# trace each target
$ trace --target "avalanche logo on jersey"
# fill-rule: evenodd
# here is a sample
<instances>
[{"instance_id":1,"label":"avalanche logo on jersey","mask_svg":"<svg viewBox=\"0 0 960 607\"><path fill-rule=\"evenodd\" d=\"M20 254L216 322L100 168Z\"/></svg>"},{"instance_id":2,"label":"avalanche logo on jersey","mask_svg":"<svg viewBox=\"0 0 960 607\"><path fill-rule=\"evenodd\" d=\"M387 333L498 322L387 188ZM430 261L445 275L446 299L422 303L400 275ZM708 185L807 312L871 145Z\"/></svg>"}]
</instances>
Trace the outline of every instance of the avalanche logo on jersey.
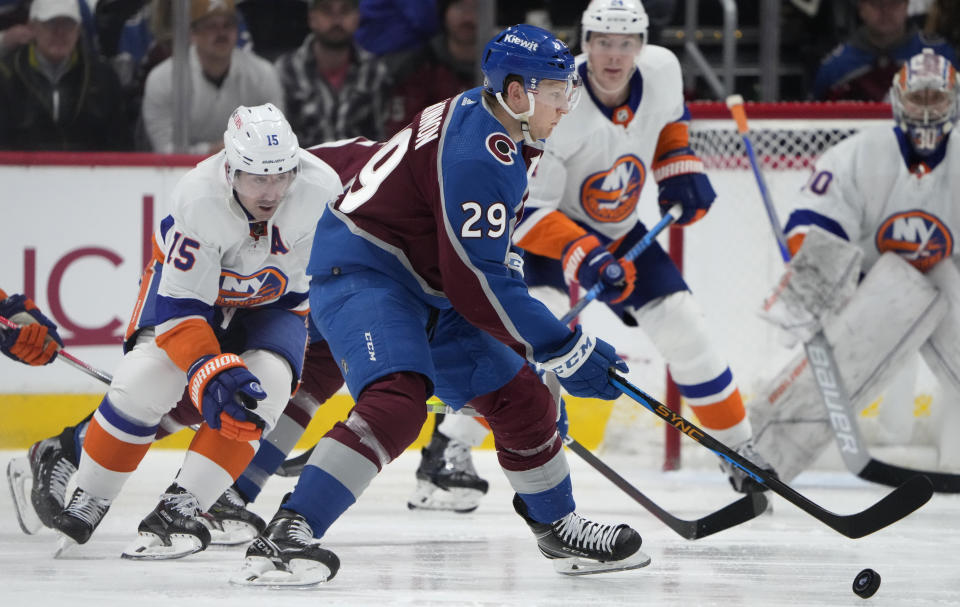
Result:
<instances>
[{"instance_id":1,"label":"avalanche logo on jersey","mask_svg":"<svg viewBox=\"0 0 960 607\"><path fill-rule=\"evenodd\" d=\"M585 179L581 188L581 203L588 216L597 221L614 223L623 221L635 211L646 176L646 170L640 159L631 153L618 158L609 170L596 172Z\"/></svg>"},{"instance_id":2,"label":"avalanche logo on jersey","mask_svg":"<svg viewBox=\"0 0 960 607\"><path fill-rule=\"evenodd\" d=\"M926 272L940 261L952 255L953 240L950 231L938 217L917 209L893 214L881 224L876 233L876 247L881 254L888 251L896 252L921 272Z\"/></svg>"},{"instance_id":3,"label":"avalanche logo on jersey","mask_svg":"<svg viewBox=\"0 0 960 607\"><path fill-rule=\"evenodd\" d=\"M487 137L485 142L487 150L501 163L508 166L513 164L514 160L514 155L518 152L515 142L509 137L501 133L492 133Z\"/></svg>"},{"instance_id":4,"label":"avalanche logo on jersey","mask_svg":"<svg viewBox=\"0 0 960 607\"><path fill-rule=\"evenodd\" d=\"M268 266L249 276L246 276L226 270L221 272L219 294L215 305L229 307L245 307L259 305L278 298L285 293L288 279L277 267Z\"/></svg>"}]
</instances>

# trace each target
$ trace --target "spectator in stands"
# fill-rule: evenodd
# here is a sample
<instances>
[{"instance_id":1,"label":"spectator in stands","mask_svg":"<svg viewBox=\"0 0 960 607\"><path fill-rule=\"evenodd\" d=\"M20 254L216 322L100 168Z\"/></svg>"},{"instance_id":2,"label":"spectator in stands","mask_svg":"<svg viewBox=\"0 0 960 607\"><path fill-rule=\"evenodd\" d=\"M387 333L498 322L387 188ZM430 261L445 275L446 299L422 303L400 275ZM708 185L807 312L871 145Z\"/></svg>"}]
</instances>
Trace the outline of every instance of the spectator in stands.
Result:
<instances>
[{"instance_id":1,"label":"spectator in stands","mask_svg":"<svg viewBox=\"0 0 960 607\"><path fill-rule=\"evenodd\" d=\"M0 0L0 58L19 47L32 41L33 37L32 30L26 22L30 0Z\"/></svg>"},{"instance_id":2,"label":"spectator in stands","mask_svg":"<svg viewBox=\"0 0 960 607\"><path fill-rule=\"evenodd\" d=\"M191 0L189 65L192 91L188 120L188 149L189 153L209 155L222 149L223 125L238 105L254 106L270 102L282 108L284 104L282 89L276 71L270 63L250 52L238 49L238 18L234 0ZM173 114L173 60L169 58L160 63L147 75L141 113L144 127L153 150L162 153L174 152L174 122L179 119Z\"/></svg>"},{"instance_id":3,"label":"spectator in stands","mask_svg":"<svg viewBox=\"0 0 960 607\"><path fill-rule=\"evenodd\" d=\"M956 66L956 54L953 48L941 39L928 37L915 26L908 23L908 0L856 0L858 13L862 23L847 42L836 48L823 62L817 72L814 83L813 97L818 100L834 100L843 99L869 101L880 101L886 98L893 76L906 59L921 52L923 48L931 48L946 57Z\"/></svg>"},{"instance_id":4,"label":"spectator in stands","mask_svg":"<svg viewBox=\"0 0 960 607\"><path fill-rule=\"evenodd\" d=\"M0 62L0 148L20 150L116 150L129 148L129 135L123 120L123 101L118 81L111 67L81 44L81 14L77 0L34 0L29 11L29 24L34 41L15 50Z\"/></svg>"},{"instance_id":5,"label":"spectator in stands","mask_svg":"<svg viewBox=\"0 0 960 607\"><path fill-rule=\"evenodd\" d=\"M475 73L475 60L478 52L477 43L477 0L439 0L437 7L442 25L442 31L425 45L413 51L396 53L383 57L395 82L387 96L384 130L387 137L391 136L409 123L413 116L427 106L457 94L478 84Z\"/></svg>"},{"instance_id":6,"label":"spectator in stands","mask_svg":"<svg viewBox=\"0 0 960 607\"><path fill-rule=\"evenodd\" d=\"M955 0L936 0L931 7L926 19L925 32L929 35L937 35L942 37L956 50L960 51L960 4Z\"/></svg>"},{"instance_id":7,"label":"spectator in stands","mask_svg":"<svg viewBox=\"0 0 960 607\"><path fill-rule=\"evenodd\" d=\"M353 36L358 26L359 16L357 0L313 0L307 17L311 32L297 50L281 56L276 62L287 103L287 117L300 141L312 145L332 140L361 136L376 140L383 139L383 105L388 79L387 69L382 61L355 44Z\"/></svg>"},{"instance_id":8,"label":"spectator in stands","mask_svg":"<svg viewBox=\"0 0 960 607\"><path fill-rule=\"evenodd\" d=\"M360 47L378 56L409 50L417 50L429 39L438 33L439 27L437 16L437 0L360 0L359 5L360 21L354 38Z\"/></svg>"},{"instance_id":9,"label":"spectator in stands","mask_svg":"<svg viewBox=\"0 0 960 607\"><path fill-rule=\"evenodd\" d=\"M259 56L273 62L281 55L293 51L298 48L308 33L307 15L309 7L309 0L240 0L237 4L238 11L248 26L254 48Z\"/></svg>"}]
</instances>

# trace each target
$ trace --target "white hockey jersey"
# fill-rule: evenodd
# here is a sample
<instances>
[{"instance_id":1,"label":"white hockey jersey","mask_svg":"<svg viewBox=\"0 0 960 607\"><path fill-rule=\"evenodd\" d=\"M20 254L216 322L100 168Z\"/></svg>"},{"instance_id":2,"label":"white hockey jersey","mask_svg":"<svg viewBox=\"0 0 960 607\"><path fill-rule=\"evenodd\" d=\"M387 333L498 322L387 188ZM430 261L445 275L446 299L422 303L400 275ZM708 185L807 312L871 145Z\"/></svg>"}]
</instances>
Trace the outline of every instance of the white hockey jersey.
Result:
<instances>
[{"instance_id":1,"label":"white hockey jersey","mask_svg":"<svg viewBox=\"0 0 960 607\"><path fill-rule=\"evenodd\" d=\"M244 308L265 306L286 309L305 315L308 311L309 280L306 273L316 225L327 204L342 193L342 186L338 176L329 166L308 152L301 150L299 172L271 220L254 224L234 197L225 175L225 156L223 152L204 160L182 178L173 191L169 214L162 222L155 236L158 260L145 274L141 284L141 300L138 304L136 325L156 327L157 341L183 369L216 345L209 324L217 308Z\"/></svg>"},{"instance_id":2,"label":"white hockey jersey","mask_svg":"<svg viewBox=\"0 0 960 607\"><path fill-rule=\"evenodd\" d=\"M546 142L544 153L529 184L529 197L525 205L524 219L515 232L515 242L528 249L525 238L538 223L557 210L587 229L604 235L613 240L626 234L639 221L636 209L641 190L652 177L651 167L662 129L667 125L683 119L686 114L683 95L681 70L678 60L669 49L647 44L639 54L636 62L639 78L634 77L633 85L642 88L630 92L640 96L639 106L624 127L604 114L598 102L585 90L578 106L561 120ZM586 71L586 55L577 56L578 71L583 75ZM624 117L615 115L614 119L622 123Z\"/></svg>"},{"instance_id":3,"label":"white hockey jersey","mask_svg":"<svg viewBox=\"0 0 960 607\"><path fill-rule=\"evenodd\" d=\"M812 225L817 225L858 245L864 251L863 272L867 271L885 251L895 251L923 273L954 253L953 235L960 227L960 142L954 134L948 141L945 156L931 169L924 164L912 173L902 152L908 144L900 132L891 125L871 127L841 142L823 154L816 164L815 171L803 189L786 226L792 249L798 248L797 240Z\"/></svg>"}]
</instances>

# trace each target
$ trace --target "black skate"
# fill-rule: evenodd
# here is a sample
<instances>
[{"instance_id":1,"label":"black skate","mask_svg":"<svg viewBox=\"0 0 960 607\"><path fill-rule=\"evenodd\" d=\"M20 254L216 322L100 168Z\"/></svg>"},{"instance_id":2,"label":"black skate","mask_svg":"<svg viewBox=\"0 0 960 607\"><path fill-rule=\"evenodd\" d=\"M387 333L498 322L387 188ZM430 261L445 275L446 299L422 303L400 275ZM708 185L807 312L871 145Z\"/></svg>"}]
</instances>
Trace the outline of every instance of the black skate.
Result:
<instances>
[{"instance_id":1,"label":"black skate","mask_svg":"<svg viewBox=\"0 0 960 607\"><path fill-rule=\"evenodd\" d=\"M281 507L266 528L247 548L243 569L230 582L237 585L286 587L293 586L312 586L328 581L335 576L340 566L339 559L334 553L319 546L310 526L303 516L293 511Z\"/></svg>"},{"instance_id":2,"label":"black skate","mask_svg":"<svg viewBox=\"0 0 960 607\"><path fill-rule=\"evenodd\" d=\"M42 526L54 527L53 519L63 509L66 498L66 490L68 482L77 469L73 446L73 427L68 427L61 435L39 441L31 446L26 457L12 459L8 464L7 475L18 520L23 531L28 534L38 533Z\"/></svg>"},{"instance_id":3,"label":"black skate","mask_svg":"<svg viewBox=\"0 0 960 607\"><path fill-rule=\"evenodd\" d=\"M218 499L202 516L201 520L208 528L210 532L210 543L214 545L236 545L248 542L264 531L266 524L262 518L246 508L247 502L235 486L231 486Z\"/></svg>"},{"instance_id":4,"label":"black skate","mask_svg":"<svg viewBox=\"0 0 960 607\"><path fill-rule=\"evenodd\" d=\"M642 543L640 535L626 524L610 525L592 522L573 512L551 524L538 522L528 516L527 506L520 496L515 494L513 504L516 512L522 516L535 535L541 554L554 561L554 568L557 572L568 575L582 575L642 568L651 562L650 557L638 549Z\"/></svg>"},{"instance_id":5,"label":"black skate","mask_svg":"<svg viewBox=\"0 0 960 607\"><path fill-rule=\"evenodd\" d=\"M180 558L206 549L210 542L210 532L201 520L201 514L197 498L174 482L160 498L160 502L154 510L142 520L138 528L138 536L122 553L122 558L140 560L163 560Z\"/></svg>"},{"instance_id":6,"label":"black skate","mask_svg":"<svg viewBox=\"0 0 960 607\"><path fill-rule=\"evenodd\" d=\"M721 457L720 462L720 469L726 474L731 485L735 491L746 494L768 491L767 485L757 480L747 472ZM757 466L776 476L776 472L770 464L755 450L751 439L734 448L737 453Z\"/></svg>"},{"instance_id":7,"label":"black skate","mask_svg":"<svg viewBox=\"0 0 960 607\"><path fill-rule=\"evenodd\" d=\"M480 499L488 490L488 482L478 476L473 464L469 445L447 437L436 430L433 435L430 443L421 450L422 460L416 472L417 486L414 493L408 501L408 509L449 510L460 513L467 513L476 509Z\"/></svg>"},{"instance_id":8,"label":"black skate","mask_svg":"<svg viewBox=\"0 0 960 607\"><path fill-rule=\"evenodd\" d=\"M55 528L63 534L61 541L54 556L58 557L65 553L73 545L86 543L109 509L112 500L95 497L78 487L74 491L70 500L62 511L54 517L53 524Z\"/></svg>"}]
</instances>

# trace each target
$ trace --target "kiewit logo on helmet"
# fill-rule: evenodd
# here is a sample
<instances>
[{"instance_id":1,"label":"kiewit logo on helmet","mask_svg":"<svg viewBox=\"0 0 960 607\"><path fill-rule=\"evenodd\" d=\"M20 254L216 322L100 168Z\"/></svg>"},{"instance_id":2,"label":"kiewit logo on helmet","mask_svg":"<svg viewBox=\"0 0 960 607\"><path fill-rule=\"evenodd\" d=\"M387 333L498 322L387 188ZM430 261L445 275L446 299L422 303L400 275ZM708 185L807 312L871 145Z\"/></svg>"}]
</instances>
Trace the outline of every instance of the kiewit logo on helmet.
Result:
<instances>
[{"instance_id":1,"label":"kiewit logo on helmet","mask_svg":"<svg viewBox=\"0 0 960 607\"><path fill-rule=\"evenodd\" d=\"M525 40L513 34L509 34L504 37L504 42L514 44L525 48L535 53L538 47L538 43L530 41Z\"/></svg>"}]
</instances>

